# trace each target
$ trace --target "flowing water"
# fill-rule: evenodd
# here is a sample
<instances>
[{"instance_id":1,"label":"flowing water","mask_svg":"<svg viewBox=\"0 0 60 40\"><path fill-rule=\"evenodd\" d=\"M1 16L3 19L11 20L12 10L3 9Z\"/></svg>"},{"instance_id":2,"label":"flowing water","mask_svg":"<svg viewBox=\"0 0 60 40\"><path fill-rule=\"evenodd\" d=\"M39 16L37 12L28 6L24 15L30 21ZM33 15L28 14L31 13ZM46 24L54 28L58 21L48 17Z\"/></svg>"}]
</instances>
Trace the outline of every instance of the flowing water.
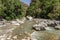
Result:
<instances>
[{"instance_id":1,"label":"flowing water","mask_svg":"<svg viewBox=\"0 0 60 40\"><path fill-rule=\"evenodd\" d=\"M18 39L20 39L20 40L26 36L29 36L25 34L25 32L30 33L31 33L35 30L32 29L32 27L34 23L35 22L26 20L24 24L19 27L18 27L13 31L12 35L15 36L13 35L18 35ZM20 34L22 35L19 35Z\"/></svg>"},{"instance_id":2,"label":"flowing water","mask_svg":"<svg viewBox=\"0 0 60 40\"><path fill-rule=\"evenodd\" d=\"M10 35L10 30L12 30L12 33L11 34L13 38L13 36L17 35L17 37L18 39L15 40L22 40L26 36L28 37L29 35L25 33L29 33L30 34L33 33L35 30L32 29L32 27L35 23L34 21L29 21L29 20L26 20L24 24L21 24L20 26L13 26L9 24L8 26L5 27L2 27L0 28L0 35L7 34L7 35ZM38 40L55 40L55 38L60 37L60 30L52 30L52 31L37 31L37 36L36 36L38 38ZM58 38L57 40L59 40ZM57 35L57 36L56 35ZM56 37L55 36L56 36Z\"/></svg>"}]
</instances>

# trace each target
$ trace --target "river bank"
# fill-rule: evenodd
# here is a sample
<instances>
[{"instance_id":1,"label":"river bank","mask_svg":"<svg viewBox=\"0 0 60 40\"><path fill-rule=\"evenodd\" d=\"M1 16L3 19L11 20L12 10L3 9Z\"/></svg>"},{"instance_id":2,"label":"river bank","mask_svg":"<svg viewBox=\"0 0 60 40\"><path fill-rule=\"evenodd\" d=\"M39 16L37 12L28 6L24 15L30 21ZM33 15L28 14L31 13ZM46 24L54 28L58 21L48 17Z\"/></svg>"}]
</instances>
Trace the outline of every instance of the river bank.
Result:
<instances>
[{"instance_id":1,"label":"river bank","mask_svg":"<svg viewBox=\"0 0 60 40\"><path fill-rule=\"evenodd\" d=\"M12 20L12 21L0 21L0 40L59 40L60 39L59 37L60 37L60 34L59 33L60 33L60 21L56 21L56 20L49 20L49 19L39 19L37 18L37 19L33 19L32 17L31 19L22 18L21 20L20 19ZM45 30L42 29L42 30L39 30L39 29L41 29L41 27L43 27L44 26ZM36 26L33 28L34 25L36 25ZM48 24L50 24L49 27ZM55 25L53 26L53 25ZM42 22L43 22L43 23ZM49 23L48 22L49 22ZM36 24L37 24L37 25ZM40 25L41 24L41 25ZM50 28L51 27L51 28ZM38 29L38 30L37 29Z\"/></svg>"}]
</instances>

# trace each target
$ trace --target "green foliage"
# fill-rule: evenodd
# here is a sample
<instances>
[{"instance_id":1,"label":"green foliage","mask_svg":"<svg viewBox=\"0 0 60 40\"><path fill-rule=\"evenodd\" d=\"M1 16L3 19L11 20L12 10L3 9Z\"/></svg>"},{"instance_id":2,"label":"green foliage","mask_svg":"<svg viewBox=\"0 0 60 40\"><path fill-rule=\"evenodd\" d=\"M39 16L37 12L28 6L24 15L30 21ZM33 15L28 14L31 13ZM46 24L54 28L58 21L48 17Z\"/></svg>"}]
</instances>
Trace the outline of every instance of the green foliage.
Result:
<instances>
[{"instance_id":1,"label":"green foliage","mask_svg":"<svg viewBox=\"0 0 60 40\"><path fill-rule=\"evenodd\" d=\"M5 19L10 20L23 17L24 15L22 14L24 14L23 10L24 12L24 7L21 6L24 4L19 1L21 0L0 0L0 18L4 18Z\"/></svg>"},{"instance_id":2,"label":"green foliage","mask_svg":"<svg viewBox=\"0 0 60 40\"><path fill-rule=\"evenodd\" d=\"M29 8L28 7L26 15L30 15L34 17L38 17L41 18L39 17L43 18L47 18L56 19L59 15L60 17L60 11L59 13L60 9L60 0L32 0L32 1Z\"/></svg>"}]
</instances>

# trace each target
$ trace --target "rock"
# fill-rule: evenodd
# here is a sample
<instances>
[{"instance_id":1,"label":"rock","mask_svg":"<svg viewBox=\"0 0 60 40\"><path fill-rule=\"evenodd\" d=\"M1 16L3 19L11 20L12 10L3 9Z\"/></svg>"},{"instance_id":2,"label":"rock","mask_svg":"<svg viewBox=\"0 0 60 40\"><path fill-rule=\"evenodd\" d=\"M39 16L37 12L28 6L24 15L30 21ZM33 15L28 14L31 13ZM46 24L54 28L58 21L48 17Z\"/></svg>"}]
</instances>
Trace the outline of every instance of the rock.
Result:
<instances>
[{"instance_id":1,"label":"rock","mask_svg":"<svg viewBox=\"0 0 60 40\"><path fill-rule=\"evenodd\" d=\"M12 38L7 38L7 40L10 40Z\"/></svg>"},{"instance_id":2,"label":"rock","mask_svg":"<svg viewBox=\"0 0 60 40\"><path fill-rule=\"evenodd\" d=\"M39 21L35 21L36 24L39 24Z\"/></svg>"},{"instance_id":3,"label":"rock","mask_svg":"<svg viewBox=\"0 0 60 40\"><path fill-rule=\"evenodd\" d=\"M40 31L41 30L45 30L45 27L47 27L47 24L43 22L41 22L38 24L33 25L33 29Z\"/></svg>"},{"instance_id":4,"label":"rock","mask_svg":"<svg viewBox=\"0 0 60 40\"><path fill-rule=\"evenodd\" d=\"M22 34L19 34L20 37Z\"/></svg>"},{"instance_id":5,"label":"rock","mask_svg":"<svg viewBox=\"0 0 60 40\"><path fill-rule=\"evenodd\" d=\"M55 25L55 29L60 30L60 25L56 26Z\"/></svg>"},{"instance_id":6,"label":"rock","mask_svg":"<svg viewBox=\"0 0 60 40\"><path fill-rule=\"evenodd\" d=\"M6 22L8 20L2 19L3 22Z\"/></svg>"},{"instance_id":7,"label":"rock","mask_svg":"<svg viewBox=\"0 0 60 40\"><path fill-rule=\"evenodd\" d=\"M7 24L1 23L0 22L0 27L5 27L6 25Z\"/></svg>"},{"instance_id":8,"label":"rock","mask_svg":"<svg viewBox=\"0 0 60 40\"><path fill-rule=\"evenodd\" d=\"M23 21L19 21L20 24L23 24L25 22Z\"/></svg>"},{"instance_id":9,"label":"rock","mask_svg":"<svg viewBox=\"0 0 60 40\"><path fill-rule=\"evenodd\" d=\"M60 25L60 21L55 21L56 25Z\"/></svg>"},{"instance_id":10,"label":"rock","mask_svg":"<svg viewBox=\"0 0 60 40\"><path fill-rule=\"evenodd\" d=\"M30 33L29 33L25 31L24 34L28 36L30 36Z\"/></svg>"},{"instance_id":11,"label":"rock","mask_svg":"<svg viewBox=\"0 0 60 40\"><path fill-rule=\"evenodd\" d=\"M30 39L33 40L38 40L36 39Z\"/></svg>"},{"instance_id":12,"label":"rock","mask_svg":"<svg viewBox=\"0 0 60 40\"><path fill-rule=\"evenodd\" d=\"M47 27L48 26L45 22L41 22L40 25L43 27Z\"/></svg>"},{"instance_id":13,"label":"rock","mask_svg":"<svg viewBox=\"0 0 60 40\"><path fill-rule=\"evenodd\" d=\"M44 30L44 27L38 24L34 24L36 25L33 25L33 29L38 30L36 31Z\"/></svg>"},{"instance_id":14,"label":"rock","mask_svg":"<svg viewBox=\"0 0 60 40\"><path fill-rule=\"evenodd\" d=\"M33 21L37 24L39 24L40 20L41 19L33 19Z\"/></svg>"},{"instance_id":15,"label":"rock","mask_svg":"<svg viewBox=\"0 0 60 40\"><path fill-rule=\"evenodd\" d=\"M12 37L15 39L17 39L17 35L16 35Z\"/></svg>"},{"instance_id":16,"label":"rock","mask_svg":"<svg viewBox=\"0 0 60 40\"><path fill-rule=\"evenodd\" d=\"M27 16L27 19L31 21L33 18L31 16Z\"/></svg>"},{"instance_id":17,"label":"rock","mask_svg":"<svg viewBox=\"0 0 60 40\"><path fill-rule=\"evenodd\" d=\"M40 25L37 24L33 25L33 27L34 29L40 27L38 26Z\"/></svg>"},{"instance_id":18,"label":"rock","mask_svg":"<svg viewBox=\"0 0 60 40\"><path fill-rule=\"evenodd\" d=\"M0 25L0 27L5 27L7 25Z\"/></svg>"},{"instance_id":19,"label":"rock","mask_svg":"<svg viewBox=\"0 0 60 40\"><path fill-rule=\"evenodd\" d=\"M10 35L6 38L9 40L11 39L12 35Z\"/></svg>"},{"instance_id":20,"label":"rock","mask_svg":"<svg viewBox=\"0 0 60 40\"><path fill-rule=\"evenodd\" d=\"M20 21L22 20L17 19L16 20L18 23L23 24L24 22L24 20Z\"/></svg>"},{"instance_id":21,"label":"rock","mask_svg":"<svg viewBox=\"0 0 60 40\"><path fill-rule=\"evenodd\" d=\"M30 37L26 37L21 40L30 40Z\"/></svg>"},{"instance_id":22,"label":"rock","mask_svg":"<svg viewBox=\"0 0 60 40\"><path fill-rule=\"evenodd\" d=\"M24 17L23 16L22 21L25 21L26 19L26 17Z\"/></svg>"},{"instance_id":23,"label":"rock","mask_svg":"<svg viewBox=\"0 0 60 40\"><path fill-rule=\"evenodd\" d=\"M48 26L53 27L57 26L56 25L56 23L52 20L48 20Z\"/></svg>"},{"instance_id":24,"label":"rock","mask_svg":"<svg viewBox=\"0 0 60 40\"><path fill-rule=\"evenodd\" d=\"M23 39L21 40L25 40L27 39Z\"/></svg>"},{"instance_id":25,"label":"rock","mask_svg":"<svg viewBox=\"0 0 60 40\"><path fill-rule=\"evenodd\" d=\"M16 21L11 21L12 26L13 25L15 25L19 26L20 24Z\"/></svg>"},{"instance_id":26,"label":"rock","mask_svg":"<svg viewBox=\"0 0 60 40\"><path fill-rule=\"evenodd\" d=\"M6 40L7 36L5 33L4 35L2 35L0 36L0 40Z\"/></svg>"},{"instance_id":27,"label":"rock","mask_svg":"<svg viewBox=\"0 0 60 40\"><path fill-rule=\"evenodd\" d=\"M38 40L39 36L38 38L39 33L38 35L37 31L33 31L35 32L31 33L31 40Z\"/></svg>"},{"instance_id":28,"label":"rock","mask_svg":"<svg viewBox=\"0 0 60 40\"><path fill-rule=\"evenodd\" d=\"M45 27L45 30L51 30L49 31L56 30L52 27Z\"/></svg>"}]
</instances>

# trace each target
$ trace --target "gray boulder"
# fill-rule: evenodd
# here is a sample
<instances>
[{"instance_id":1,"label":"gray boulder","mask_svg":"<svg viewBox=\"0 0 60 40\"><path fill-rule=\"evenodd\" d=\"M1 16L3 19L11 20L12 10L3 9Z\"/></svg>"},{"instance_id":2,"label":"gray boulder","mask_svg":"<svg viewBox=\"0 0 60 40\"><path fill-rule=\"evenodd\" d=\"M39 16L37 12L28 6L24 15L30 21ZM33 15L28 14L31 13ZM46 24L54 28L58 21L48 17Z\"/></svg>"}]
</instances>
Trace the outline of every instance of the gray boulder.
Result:
<instances>
[{"instance_id":1,"label":"gray boulder","mask_svg":"<svg viewBox=\"0 0 60 40\"><path fill-rule=\"evenodd\" d=\"M44 26L45 28L45 26L41 24L35 24L34 26L33 24L33 29L38 30L36 31L45 30Z\"/></svg>"},{"instance_id":2,"label":"gray boulder","mask_svg":"<svg viewBox=\"0 0 60 40\"><path fill-rule=\"evenodd\" d=\"M60 21L55 21L56 26L57 25L60 25Z\"/></svg>"},{"instance_id":3,"label":"gray boulder","mask_svg":"<svg viewBox=\"0 0 60 40\"><path fill-rule=\"evenodd\" d=\"M55 25L55 29L60 30L60 25L56 26Z\"/></svg>"}]
</instances>

